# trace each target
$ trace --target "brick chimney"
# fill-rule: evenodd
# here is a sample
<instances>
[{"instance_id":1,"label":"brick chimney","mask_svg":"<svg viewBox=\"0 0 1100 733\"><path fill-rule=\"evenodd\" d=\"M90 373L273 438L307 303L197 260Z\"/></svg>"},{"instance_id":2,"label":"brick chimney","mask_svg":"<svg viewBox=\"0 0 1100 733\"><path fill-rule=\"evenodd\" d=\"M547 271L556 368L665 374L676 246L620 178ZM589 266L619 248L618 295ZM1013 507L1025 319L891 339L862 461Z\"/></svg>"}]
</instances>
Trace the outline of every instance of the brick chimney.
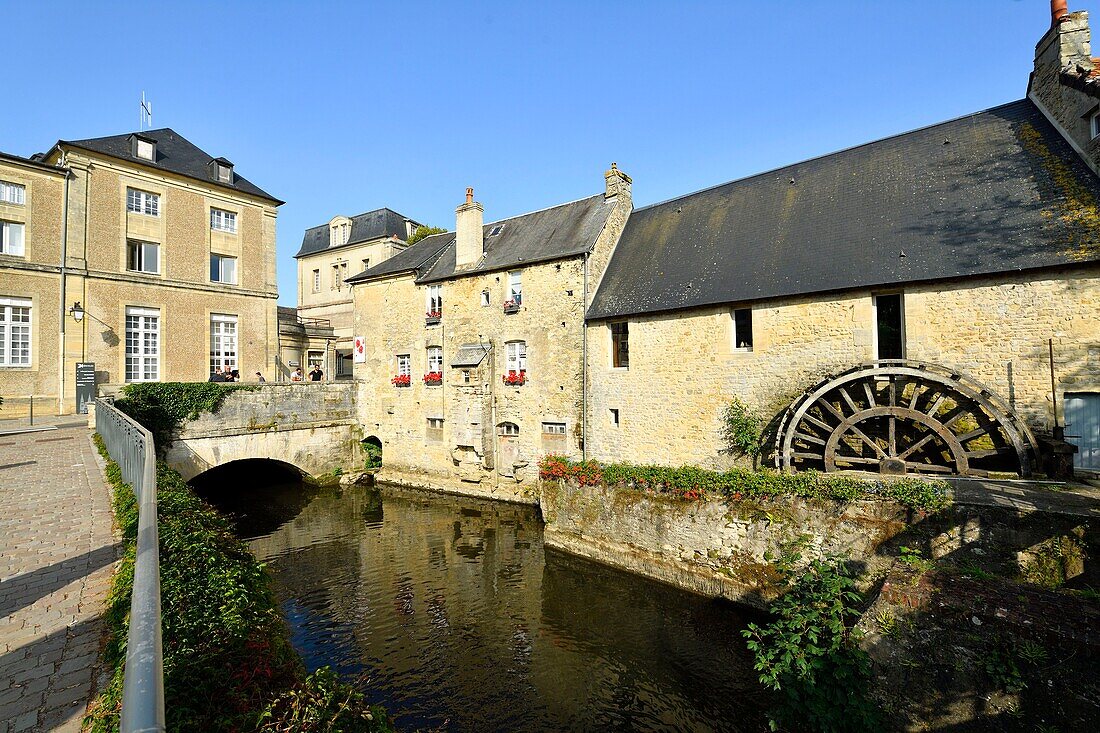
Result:
<instances>
[{"instance_id":1,"label":"brick chimney","mask_svg":"<svg viewBox=\"0 0 1100 733\"><path fill-rule=\"evenodd\" d=\"M1090 30L1088 22L1088 13L1084 11L1068 12L1066 0L1051 0L1051 25L1035 47L1034 68L1028 87L1028 96L1054 125L1094 171L1100 172L1100 145L1092 134L1092 117L1095 113L1100 94L1097 84L1100 80L1093 77L1095 63L1091 56Z\"/></svg>"},{"instance_id":2,"label":"brick chimney","mask_svg":"<svg viewBox=\"0 0 1100 733\"><path fill-rule=\"evenodd\" d=\"M467 269L477 264L481 259L484 252L483 229L483 208L481 204L473 200L473 188L466 188L466 202L456 209L456 270Z\"/></svg>"},{"instance_id":3,"label":"brick chimney","mask_svg":"<svg viewBox=\"0 0 1100 733\"><path fill-rule=\"evenodd\" d=\"M605 198L612 198L617 196L621 193L625 193L628 198L631 196L631 186L632 180L629 176L618 169L617 164L613 162L610 169L605 174Z\"/></svg>"}]
</instances>

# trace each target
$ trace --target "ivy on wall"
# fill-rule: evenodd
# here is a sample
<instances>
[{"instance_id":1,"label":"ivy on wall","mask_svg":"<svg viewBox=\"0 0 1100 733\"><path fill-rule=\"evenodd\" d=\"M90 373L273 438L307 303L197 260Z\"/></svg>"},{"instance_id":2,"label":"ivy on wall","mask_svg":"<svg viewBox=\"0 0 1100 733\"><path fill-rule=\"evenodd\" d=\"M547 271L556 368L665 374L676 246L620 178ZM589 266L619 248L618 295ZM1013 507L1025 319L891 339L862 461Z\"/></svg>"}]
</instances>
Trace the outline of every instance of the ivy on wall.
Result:
<instances>
[{"instance_id":1,"label":"ivy on wall","mask_svg":"<svg viewBox=\"0 0 1100 733\"><path fill-rule=\"evenodd\" d=\"M129 383L122 391L122 397L115 402L115 406L151 431L159 452L172 440L173 434L184 421L194 419L205 413L216 412L227 395L235 391L253 391L259 388L255 385L231 384L212 382L184 383L178 382Z\"/></svg>"}]
</instances>

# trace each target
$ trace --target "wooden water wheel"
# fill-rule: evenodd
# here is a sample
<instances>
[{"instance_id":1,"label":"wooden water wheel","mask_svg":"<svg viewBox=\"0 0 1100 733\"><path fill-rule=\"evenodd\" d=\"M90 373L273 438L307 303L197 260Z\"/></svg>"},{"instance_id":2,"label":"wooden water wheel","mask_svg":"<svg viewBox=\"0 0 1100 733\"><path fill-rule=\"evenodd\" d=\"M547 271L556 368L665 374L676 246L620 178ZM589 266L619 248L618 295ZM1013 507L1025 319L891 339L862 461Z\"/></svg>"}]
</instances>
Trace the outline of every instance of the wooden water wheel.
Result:
<instances>
[{"instance_id":1,"label":"wooden water wheel","mask_svg":"<svg viewBox=\"0 0 1100 733\"><path fill-rule=\"evenodd\" d=\"M957 475L983 477L994 471L1029 476L1037 453L1035 440L1028 428L1002 400L982 384L954 370L932 364L900 360L884 360L861 365L836 376L830 376L795 400L785 412L776 435L775 458L777 467L787 470L817 470L827 472L858 470L894 474Z\"/></svg>"}]
</instances>

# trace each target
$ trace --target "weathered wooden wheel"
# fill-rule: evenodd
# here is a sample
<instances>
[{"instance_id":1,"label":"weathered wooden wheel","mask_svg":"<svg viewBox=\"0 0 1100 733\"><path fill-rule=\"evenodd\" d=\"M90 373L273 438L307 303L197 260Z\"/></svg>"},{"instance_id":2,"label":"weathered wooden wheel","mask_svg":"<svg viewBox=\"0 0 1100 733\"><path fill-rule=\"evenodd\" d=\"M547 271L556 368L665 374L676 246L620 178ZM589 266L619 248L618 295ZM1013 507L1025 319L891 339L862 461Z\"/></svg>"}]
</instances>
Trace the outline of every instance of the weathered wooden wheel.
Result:
<instances>
[{"instance_id":1,"label":"weathered wooden wheel","mask_svg":"<svg viewBox=\"0 0 1100 733\"><path fill-rule=\"evenodd\" d=\"M889 359L861 365L836 376L830 376L795 400L787 409L777 431L775 457L777 467L787 470L862 470L896 475L907 474L987 476L994 471L1029 476L1037 453L1035 441L1029 429L1002 400L982 384L954 370L932 364Z\"/></svg>"}]
</instances>

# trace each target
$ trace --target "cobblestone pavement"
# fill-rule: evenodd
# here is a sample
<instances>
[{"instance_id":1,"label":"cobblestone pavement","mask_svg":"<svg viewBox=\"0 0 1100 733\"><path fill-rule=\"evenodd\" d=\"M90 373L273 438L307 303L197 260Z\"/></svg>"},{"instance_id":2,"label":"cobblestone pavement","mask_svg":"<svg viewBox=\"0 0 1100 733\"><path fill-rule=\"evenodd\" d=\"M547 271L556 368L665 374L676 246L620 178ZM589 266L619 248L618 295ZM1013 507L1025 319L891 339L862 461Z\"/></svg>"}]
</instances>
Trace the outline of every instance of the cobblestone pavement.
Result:
<instances>
[{"instance_id":1,"label":"cobblestone pavement","mask_svg":"<svg viewBox=\"0 0 1100 733\"><path fill-rule=\"evenodd\" d=\"M101 617L119 548L113 532L109 492L87 427L62 427L52 431L0 435L0 733L28 731L78 731L95 681L103 627Z\"/></svg>"}]
</instances>

